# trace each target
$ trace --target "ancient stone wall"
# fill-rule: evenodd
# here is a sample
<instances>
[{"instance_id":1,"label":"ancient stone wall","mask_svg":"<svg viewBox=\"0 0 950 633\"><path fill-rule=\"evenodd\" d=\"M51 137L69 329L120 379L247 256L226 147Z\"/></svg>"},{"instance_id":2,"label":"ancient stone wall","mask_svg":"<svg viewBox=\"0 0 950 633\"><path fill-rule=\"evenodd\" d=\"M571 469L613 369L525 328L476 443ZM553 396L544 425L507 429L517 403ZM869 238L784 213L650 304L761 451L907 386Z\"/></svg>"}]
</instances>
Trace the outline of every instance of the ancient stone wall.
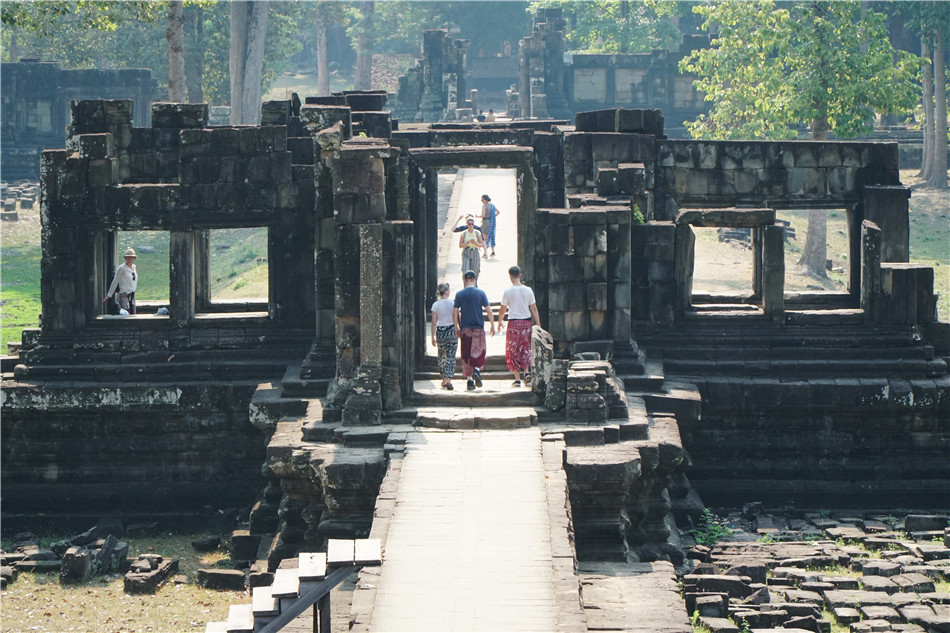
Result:
<instances>
[{"instance_id":1,"label":"ancient stone wall","mask_svg":"<svg viewBox=\"0 0 950 633\"><path fill-rule=\"evenodd\" d=\"M650 109L655 108L662 110L666 118L678 128L684 121L693 120L708 110L702 94L693 87L695 77L681 74L677 63L693 50L708 46L708 37L699 35L685 37L678 51L655 50L641 54L575 54L565 68L568 99L575 113L613 107Z\"/></svg>"},{"instance_id":2,"label":"ancient stone wall","mask_svg":"<svg viewBox=\"0 0 950 633\"><path fill-rule=\"evenodd\" d=\"M44 149L63 148L65 139L63 131L70 121L69 105L71 100L84 99L131 99L137 106L133 114L135 122L140 125L148 125L150 114L150 103L157 93L157 83L148 69L82 70L63 69L55 62L25 61L21 63L3 63L0 72L0 90L2 102L2 157L4 178L8 180L19 178L36 179L39 174L39 156Z\"/></svg>"}]
</instances>

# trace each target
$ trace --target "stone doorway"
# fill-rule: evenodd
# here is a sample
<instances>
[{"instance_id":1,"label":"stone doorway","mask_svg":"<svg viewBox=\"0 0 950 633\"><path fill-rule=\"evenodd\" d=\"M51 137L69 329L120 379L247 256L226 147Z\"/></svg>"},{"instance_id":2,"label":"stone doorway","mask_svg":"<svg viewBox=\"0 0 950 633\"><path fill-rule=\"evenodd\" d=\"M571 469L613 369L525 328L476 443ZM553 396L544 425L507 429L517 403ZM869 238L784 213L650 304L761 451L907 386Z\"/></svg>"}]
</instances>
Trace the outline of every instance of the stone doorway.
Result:
<instances>
[{"instance_id":1,"label":"stone doorway","mask_svg":"<svg viewBox=\"0 0 950 633\"><path fill-rule=\"evenodd\" d=\"M516 257L515 261L523 270L525 282L530 285L534 277L534 238L537 207L537 180L533 171L533 148L520 146L485 145L476 146L411 149L410 190L412 197L411 212L415 227L414 272L417 280L416 315L416 358L420 359L425 356L428 342L426 319L434 290L440 281L439 260L439 241L443 228L438 219L438 176L441 169L513 169L515 182L514 205L507 212L515 213L517 218ZM458 258L458 253L448 253L449 258ZM452 285L457 289L461 283L456 279Z\"/></svg>"}]
</instances>

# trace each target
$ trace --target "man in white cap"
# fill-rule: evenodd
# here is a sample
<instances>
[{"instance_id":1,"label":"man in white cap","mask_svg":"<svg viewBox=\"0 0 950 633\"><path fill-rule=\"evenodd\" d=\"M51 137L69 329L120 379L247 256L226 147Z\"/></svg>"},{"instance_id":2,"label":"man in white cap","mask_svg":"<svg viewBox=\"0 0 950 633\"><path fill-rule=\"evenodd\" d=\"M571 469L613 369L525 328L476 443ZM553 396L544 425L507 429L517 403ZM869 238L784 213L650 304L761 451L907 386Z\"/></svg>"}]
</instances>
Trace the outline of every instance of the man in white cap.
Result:
<instances>
[{"instance_id":1,"label":"man in white cap","mask_svg":"<svg viewBox=\"0 0 950 633\"><path fill-rule=\"evenodd\" d=\"M116 301L119 311L125 310L127 314L136 314L135 299L135 291L137 287L137 273L135 263L137 256L133 248L128 248L124 254L125 263L120 265L116 269L114 278L102 303L107 303L117 290Z\"/></svg>"}]
</instances>

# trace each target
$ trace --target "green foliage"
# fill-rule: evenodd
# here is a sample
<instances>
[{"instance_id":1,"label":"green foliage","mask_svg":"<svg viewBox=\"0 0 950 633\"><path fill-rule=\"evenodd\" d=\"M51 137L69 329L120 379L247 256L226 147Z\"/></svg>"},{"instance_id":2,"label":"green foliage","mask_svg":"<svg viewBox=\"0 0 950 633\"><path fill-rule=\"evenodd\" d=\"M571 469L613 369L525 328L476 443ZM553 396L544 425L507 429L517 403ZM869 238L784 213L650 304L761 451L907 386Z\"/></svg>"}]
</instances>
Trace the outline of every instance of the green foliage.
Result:
<instances>
[{"instance_id":1,"label":"green foliage","mask_svg":"<svg viewBox=\"0 0 950 633\"><path fill-rule=\"evenodd\" d=\"M723 538L732 534L732 531L727 527L721 524L719 517L713 514L708 508L704 508L698 526L690 531L697 544L712 545Z\"/></svg>"},{"instance_id":2,"label":"green foliage","mask_svg":"<svg viewBox=\"0 0 950 633\"><path fill-rule=\"evenodd\" d=\"M528 10L533 14L540 8L560 8L567 23L566 34L568 50L575 52L600 53L643 53L655 49L676 50L681 40L681 33L671 18L680 17L681 3L649 0L636 2L609 0L582 1L576 0L542 0L531 3Z\"/></svg>"},{"instance_id":3,"label":"green foliage","mask_svg":"<svg viewBox=\"0 0 950 633\"><path fill-rule=\"evenodd\" d=\"M638 204L634 204L632 212L632 216L634 224L639 225L645 224L645 219L643 214L640 209Z\"/></svg>"},{"instance_id":4,"label":"green foliage","mask_svg":"<svg viewBox=\"0 0 950 633\"><path fill-rule=\"evenodd\" d=\"M167 3L161 2L2 2L4 61L8 61L10 37L15 31L19 56L37 57L45 61L57 61L65 68L149 68L163 90L168 76L168 54L165 36ZM225 105L230 103L229 64L229 2L196 2L200 9L202 39L197 43L198 51L186 49L186 55L199 54L202 60L204 101ZM289 59L302 48L299 25L310 3L272 2L269 9L268 30L266 37L262 92L289 67Z\"/></svg>"},{"instance_id":5,"label":"green foliage","mask_svg":"<svg viewBox=\"0 0 950 633\"><path fill-rule=\"evenodd\" d=\"M787 139L797 136L793 126L809 123L820 135L826 125L840 138L851 138L871 131L876 114L906 113L914 109L918 96L916 82L920 59L903 51L895 51L888 40L884 14L862 9L859 2L816 1L781 4L768 0L756 0L748 2L729 2L695 6L694 11L705 17L704 29L718 31L709 48L696 51L680 62L680 71L697 75L695 85L713 105L709 113L685 125L695 138L736 139L760 138Z\"/></svg>"}]
</instances>

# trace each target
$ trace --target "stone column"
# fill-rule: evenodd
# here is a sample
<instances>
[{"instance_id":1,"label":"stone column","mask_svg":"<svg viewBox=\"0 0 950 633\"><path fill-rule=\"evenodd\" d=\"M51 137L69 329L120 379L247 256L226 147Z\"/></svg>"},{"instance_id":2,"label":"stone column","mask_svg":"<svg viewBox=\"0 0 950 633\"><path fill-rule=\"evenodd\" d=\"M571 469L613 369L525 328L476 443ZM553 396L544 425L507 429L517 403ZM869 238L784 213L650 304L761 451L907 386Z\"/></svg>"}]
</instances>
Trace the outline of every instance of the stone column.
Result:
<instances>
[{"instance_id":1,"label":"stone column","mask_svg":"<svg viewBox=\"0 0 950 633\"><path fill-rule=\"evenodd\" d=\"M690 224L676 225L673 249L673 260L674 308L678 317L688 310L692 301L692 288L695 252L695 235ZM651 277L651 286L655 283Z\"/></svg>"},{"instance_id":2,"label":"stone column","mask_svg":"<svg viewBox=\"0 0 950 633\"><path fill-rule=\"evenodd\" d=\"M864 220L861 225L861 261L860 305L869 320L877 321L877 302L881 292L881 230L876 224L868 220Z\"/></svg>"},{"instance_id":3,"label":"stone column","mask_svg":"<svg viewBox=\"0 0 950 633\"><path fill-rule=\"evenodd\" d=\"M351 392L346 401L342 419L344 425L371 425L379 423L382 409L381 387L382 361L382 301L382 261L383 249L382 224L374 223L359 226L359 367Z\"/></svg>"},{"instance_id":4,"label":"stone column","mask_svg":"<svg viewBox=\"0 0 950 633\"><path fill-rule=\"evenodd\" d=\"M877 225L881 231L881 262L909 262L909 204L910 190L902 186L864 186L863 194L864 219L869 220Z\"/></svg>"},{"instance_id":5,"label":"stone column","mask_svg":"<svg viewBox=\"0 0 950 633\"><path fill-rule=\"evenodd\" d=\"M761 227L762 241L762 303L765 316L777 323L784 323L784 284L785 278L784 245L785 233L784 226L776 224Z\"/></svg>"},{"instance_id":6,"label":"stone column","mask_svg":"<svg viewBox=\"0 0 950 633\"><path fill-rule=\"evenodd\" d=\"M423 34L423 94L415 120L421 122L435 122L441 119L444 107L443 83L445 44L448 32L444 29L424 29Z\"/></svg>"},{"instance_id":7,"label":"stone column","mask_svg":"<svg viewBox=\"0 0 950 633\"><path fill-rule=\"evenodd\" d=\"M194 317L195 311L196 284L195 263L195 234L190 231L170 231L169 271L170 275L170 305L171 317L177 325L185 325Z\"/></svg>"}]
</instances>

